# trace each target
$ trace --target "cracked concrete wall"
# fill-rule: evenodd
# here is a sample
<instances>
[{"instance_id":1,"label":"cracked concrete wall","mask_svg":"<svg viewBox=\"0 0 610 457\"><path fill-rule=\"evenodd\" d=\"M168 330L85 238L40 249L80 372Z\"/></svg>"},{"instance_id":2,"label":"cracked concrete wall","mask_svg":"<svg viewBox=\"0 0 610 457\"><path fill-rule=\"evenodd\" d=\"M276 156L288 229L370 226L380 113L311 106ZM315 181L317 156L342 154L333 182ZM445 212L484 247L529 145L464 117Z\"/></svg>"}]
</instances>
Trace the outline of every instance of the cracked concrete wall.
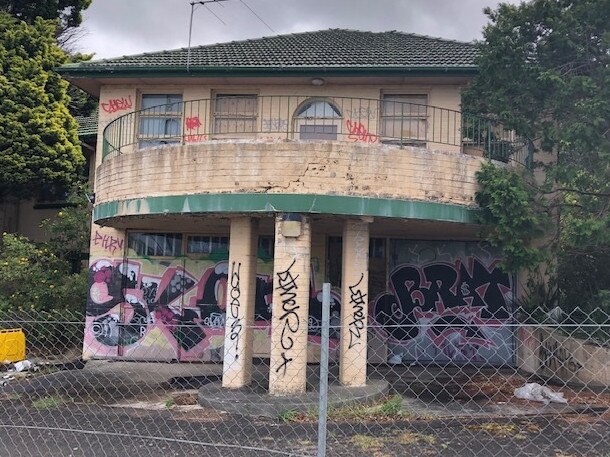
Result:
<instances>
[{"instance_id":1,"label":"cracked concrete wall","mask_svg":"<svg viewBox=\"0 0 610 457\"><path fill-rule=\"evenodd\" d=\"M475 174L485 159L462 154L411 147L402 148L376 145L363 145L341 142L306 142L288 141L266 142L215 141L207 143L179 146L168 146L120 155L104 162L97 170L96 203L152 196L229 193L267 193L326 194L443 202L472 206L477 185Z\"/></svg>"}]
</instances>

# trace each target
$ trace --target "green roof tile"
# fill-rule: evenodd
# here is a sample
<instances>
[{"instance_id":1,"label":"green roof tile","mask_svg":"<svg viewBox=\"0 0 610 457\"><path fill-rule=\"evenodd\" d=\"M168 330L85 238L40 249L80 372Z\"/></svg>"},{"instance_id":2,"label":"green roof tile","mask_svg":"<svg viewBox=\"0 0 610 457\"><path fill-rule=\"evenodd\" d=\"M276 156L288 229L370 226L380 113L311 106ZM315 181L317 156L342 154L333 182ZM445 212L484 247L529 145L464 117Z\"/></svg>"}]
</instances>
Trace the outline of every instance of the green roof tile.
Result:
<instances>
[{"instance_id":1,"label":"green roof tile","mask_svg":"<svg viewBox=\"0 0 610 457\"><path fill-rule=\"evenodd\" d=\"M357 70L412 70L427 71L476 70L475 59L478 53L475 44L394 31L384 32L371 32L337 29L282 35L195 47L191 48L190 66L191 72L236 71L247 69L254 72L267 70L282 71L323 69L329 72L347 69ZM188 49L182 49L155 52L96 61L91 61L63 66L58 70L67 75L88 73L101 75L141 70L153 73L172 71L178 73L186 71Z\"/></svg>"},{"instance_id":2,"label":"green roof tile","mask_svg":"<svg viewBox=\"0 0 610 457\"><path fill-rule=\"evenodd\" d=\"M78 125L78 137L89 137L97 135L98 121L98 113L97 109L89 116L75 116L75 120L77 121Z\"/></svg>"}]
</instances>

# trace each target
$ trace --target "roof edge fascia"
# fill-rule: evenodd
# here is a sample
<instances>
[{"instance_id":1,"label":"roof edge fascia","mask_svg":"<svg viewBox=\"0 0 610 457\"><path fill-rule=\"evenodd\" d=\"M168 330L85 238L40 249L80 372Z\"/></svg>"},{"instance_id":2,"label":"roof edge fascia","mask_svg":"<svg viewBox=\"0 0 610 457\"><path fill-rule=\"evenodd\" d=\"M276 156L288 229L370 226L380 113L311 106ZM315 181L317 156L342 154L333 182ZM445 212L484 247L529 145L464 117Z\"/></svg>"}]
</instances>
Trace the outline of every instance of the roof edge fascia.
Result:
<instances>
[{"instance_id":1,"label":"roof edge fascia","mask_svg":"<svg viewBox=\"0 0 610 457\"><path fill-rule=\"evenodd\" d=\"M478 66L408 67L299 67L295 68L277 67L191 67L190 72L183 66L172 66L160 67L141 66L128 68L104 67L96 68L76 66L63 66L55 69L66 79L87 78L127 78L208 77L234 77L307 76L331 75L336 76L403 76L407 75L428 76L471 76L478 73Z\"/></svg>"}]
</instances>

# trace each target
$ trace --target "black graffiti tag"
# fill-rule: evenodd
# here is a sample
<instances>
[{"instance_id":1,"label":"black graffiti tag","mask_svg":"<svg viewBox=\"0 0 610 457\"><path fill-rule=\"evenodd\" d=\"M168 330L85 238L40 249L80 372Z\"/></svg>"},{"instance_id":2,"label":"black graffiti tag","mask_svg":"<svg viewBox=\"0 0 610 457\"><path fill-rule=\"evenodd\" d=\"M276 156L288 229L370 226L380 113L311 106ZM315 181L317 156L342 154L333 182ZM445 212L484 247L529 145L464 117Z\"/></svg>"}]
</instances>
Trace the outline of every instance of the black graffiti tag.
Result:
<instances>
[{"instance_id":1,"label":"black graffiti tag","mask_svg":"<svg viewBox=\"0 0 610 457\"><path fill-rule=\"evenodd\" d=\"M290 351L294 345L294 336L300 328L300 319L297 313L300 306L296 304L296 294L295 290L298 289L296 282L299 275L293 276L291 269L296 262L296 258L289 267L284 271L277 273L278 285L276 289L281 291L280 295L282 302L282 314L279 318L281 328L282 327L280 343L283 350L281 354L283 361L276 369L276 373L283 369L283 375L285 376L288 364L294 359L287 356L287 351Z\"/></svg>"},{"instance_id":2,"label":"black graffiti tag","mask_svg":"<svg viewBox=\"0 0 610 457\"><path fill-rule=\"evenodd\" d=\"M366 303L365 299L367 295L363 293L359 287L364 277L363 272L359 281L352 286L349 286L350 296L350 305L352 305L352 313L351 320L348 325L349 337L350 335L348 350L362 342L360 340L364 327L365 314L364 309Z\"/></svg>"},{"instance_id":3,"label":"black graffiti tag","mask_svg":"<svg viewBox=\"0 0 610 457\"><path fill-rule=\"evenodd\" d=\"M240 273L241 263L238 263L236 268L236 262L233 262L231 270L230 289L230 301L229 310L232 321L230 327L230 340L235 342L235 359L238 359L238 353L239 341L242 330L242 326L240 314Z\"/></svg>"},{"instance_id":4,"label":"black graffiti tag","mask_svg":"<svg viewBox=\"0 0 610 457\"><path fill-rule=\"evenodd\" d=\"M556 374L559 370L564 369L576 374L583 366L574 358L567 348L566 348L557 341L541 341L539 351L539 359L541 367Z\"/></svg>"}]
</instances>

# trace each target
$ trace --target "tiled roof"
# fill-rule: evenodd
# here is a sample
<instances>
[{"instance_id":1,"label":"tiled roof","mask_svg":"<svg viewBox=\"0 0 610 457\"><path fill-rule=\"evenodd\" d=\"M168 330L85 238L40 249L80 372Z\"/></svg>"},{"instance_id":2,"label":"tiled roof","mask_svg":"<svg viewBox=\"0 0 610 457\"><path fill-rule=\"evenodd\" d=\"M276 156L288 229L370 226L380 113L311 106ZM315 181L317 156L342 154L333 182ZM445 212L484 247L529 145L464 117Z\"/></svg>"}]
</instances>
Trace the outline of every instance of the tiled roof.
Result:
<instances>
[{"instance_id":1,"label":"tiled roof","mask_svg":"<svg viewBox=\"0 0 610 457\"><path fill-rule=\"evenodd\" d=\"M288 69L312 69L316 68L333 69L347 68L358 69L428 69L432 70L449 69L476 69L475 58L478 53L474 44L394 31L380 33L339 29L282 35L195 47L191 47L190 64L191 69ZM155 52L96 61L83 62L68 67L82 71L109 72L134 69L145 69L149 71L186 68L188 49L182 49ZM65 65L62 70L70 71Z\"/></svg>"},{"instance_id":2,"label":"tiled roof","mask_svg":"<svg viewBox=\"0 0 610 457\"><path fill-rule=\"evenodd\" d=\"M98 117L99 113L96 109L90 116L75 116L75 120L77 121L78 125L78 137L89 137L97 135L98 123Z\"/></svg>"}]
</instances>

